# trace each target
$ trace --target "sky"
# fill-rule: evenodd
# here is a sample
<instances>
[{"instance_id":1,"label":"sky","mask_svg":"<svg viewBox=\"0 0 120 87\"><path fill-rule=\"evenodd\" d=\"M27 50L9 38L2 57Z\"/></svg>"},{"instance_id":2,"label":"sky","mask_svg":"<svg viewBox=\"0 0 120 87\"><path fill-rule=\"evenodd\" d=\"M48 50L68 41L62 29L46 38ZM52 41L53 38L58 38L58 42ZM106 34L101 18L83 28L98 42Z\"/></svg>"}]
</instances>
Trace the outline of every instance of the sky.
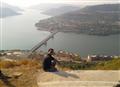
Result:
<instances>
[{"instance_id":1,"label":"sky","mask_svg":"<svg viewBox=\"0 0 120 87\"><path fill-rule=\"evenodd\" d=\"M70 4L68 3L73 4L94 4L99 3L97 4L106 3L116 3L120 2L120 0L0 0L3 2L13 5L20 7L28 7L34 5L36 5L42 3L67 3Z\"/></svg>"}]
</instances>

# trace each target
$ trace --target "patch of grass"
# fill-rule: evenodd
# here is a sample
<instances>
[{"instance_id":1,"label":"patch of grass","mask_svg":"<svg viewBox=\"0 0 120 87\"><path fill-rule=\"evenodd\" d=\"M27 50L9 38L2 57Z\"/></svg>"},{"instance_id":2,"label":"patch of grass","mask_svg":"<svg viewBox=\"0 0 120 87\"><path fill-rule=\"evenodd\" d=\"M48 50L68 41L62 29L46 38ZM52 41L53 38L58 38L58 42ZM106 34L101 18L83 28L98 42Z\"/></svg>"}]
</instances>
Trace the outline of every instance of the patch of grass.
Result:
<instances>
[{"instance_id":1,"label":"patch of grass","mask_svg":"<svg viewBox=\"0 0 120 87\"><path fill-rule=\"evenodd\" d=\"M83 69L84 66L80 63L76 63L72 62L68 61L70 62L64 61L62 61L60 66L59 67L64 70L64 69L67 70L76 70Z\"/></svg>"},{"instance_id":2,"label":"patch of grass","mask_svg":"<svg viewBox=\"0 0 120 87\"><path fill-rule=\"evenodd\" d=\"M9 84L10 84L14 86L13 87L39 87L37 85L36 76L37 78L37 70L35 69L29 69L25 68L27 69L23 68L15 68L11 69L2 69L2 73L6 75L6 76L10 76L12 78L8 79ZM0 87L12 87L7 85L7 84L4 83L4 81L0 80ZM23 74L17 78L16 78L12 76L15 72L19 72Z\"/></svg>"},{"instance_id":3,"label":"patch of grass","mask_svg":"<svg viewBox=\"0 0 120 87\"><path fill-rule=\"evenodd\" d=\"M8 76L13 77L9 79L8 78L8 82L13 85L15 86L13 87L38 87L37 84L36 78L38 73L38 70L41 70L42 72L42 63L40 61L33 59L35 60L31 59L23 59L19 60L13 61L8 61L0 60L0 68L5 75ZM108 61L104 61L96 63L86 63L88 62L82 63L68 62L62 61L60 66L58 66L58 69L65 70L81 70L79 69L84 70L99 70L97 69L102 70L120 70L120 58L116 59L115 59ZM0 87L8 87L4 82L0 79ZM14 75L15 72L23 74L17 77L18 78L14 77Z\"/></svg>"},{"instance_id":4,"label":"patch of grass","mask_svg":"<svg viewBox=\"0 0 120 87\"><path fill-rule=\"evenodd\" d=\"M5 69L17 67L22 67L27 68L25 67L29 68L33 68L31 67L35 68L39 68L38 69L42 67L41 62L37 60L33 59L35 60L29 59L21 59L23 60L11 61L7 61L1 60L0 63L0 68L4 68L2 69L6 68Z\"/></svg>"},{"instance_id":5,"label":"patch of grass","mask_svg":"<svg viewBox=\"0 0 120 87\"><path fill-rule=\"evenodd\" d=\"M63 69L64 69L64 68L72 70L120 70L120 58L116 59L113 59L108 61L104 61L93 63L95 62L91 62L87 63L89 62L80 63L68 62L64 62L66 61L61 62L61 66L58 66Z\"/></svg>"},{"instance_id":6,"label":"patch of grass","mask_svg":"<svg viewBox=\"0 0 120 87\"><path fill-rule=\"evenodd\" d=\"M109 60L111 61L106 61L98 63L94 66L91 67L91 69L100 70L120 70L120 58L116 58L118 59Z\"/></svg>"},{"instance_id":7,"label":"patch of grass","mask_svg":"<svg viewBox=\"0 0 120 87\"><path fill-rule=\"evenodd\" d=\"M37 84L36 78L37 76L37 72L39 69L40 71L42 66L41 64L38 60L26 59L21 59L23 60L11 61L7 61L1 60L0 63L0 67L2 71L3 74L7 76L9 76L12 78L8 79L8 82L13 85L13 87L38 87ZM0 87L8 87L4 82L4 80L3 82L1 78L0 81ZM21 73L21 75L16 78L14 75L14 73Z\"/></svg>"},{"instance_id":8,"label":"patch of grass","mask_svg":"<svg viewBox=\"0 0 120 87\"><path fill-rule=\"evenodd\" d=\"M12 67L18 66L17 62L11 61L0 61L0 68L14 68Z\"/></svg>"}]
</instances>

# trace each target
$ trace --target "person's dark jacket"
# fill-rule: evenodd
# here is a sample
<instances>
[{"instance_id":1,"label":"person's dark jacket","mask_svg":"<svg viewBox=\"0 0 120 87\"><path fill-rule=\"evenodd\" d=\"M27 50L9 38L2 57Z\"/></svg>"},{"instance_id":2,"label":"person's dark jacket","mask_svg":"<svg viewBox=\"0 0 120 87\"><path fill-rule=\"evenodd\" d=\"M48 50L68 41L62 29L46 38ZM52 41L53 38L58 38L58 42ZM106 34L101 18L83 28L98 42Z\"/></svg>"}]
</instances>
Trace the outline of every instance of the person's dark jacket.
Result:
<instances>
[{"instance_id":1,"label":"person's dark jacket","mask_svg":"<svg viewBox=\"0 0 120 87\"><path fill-rule=\"evenodd\" d=\"M55 63L55 60L49 53L45 58L43 62L43 67L44 71L49 71L50 70L52 66L52 62L54 61Z\"/></svg>"}]
</instances>

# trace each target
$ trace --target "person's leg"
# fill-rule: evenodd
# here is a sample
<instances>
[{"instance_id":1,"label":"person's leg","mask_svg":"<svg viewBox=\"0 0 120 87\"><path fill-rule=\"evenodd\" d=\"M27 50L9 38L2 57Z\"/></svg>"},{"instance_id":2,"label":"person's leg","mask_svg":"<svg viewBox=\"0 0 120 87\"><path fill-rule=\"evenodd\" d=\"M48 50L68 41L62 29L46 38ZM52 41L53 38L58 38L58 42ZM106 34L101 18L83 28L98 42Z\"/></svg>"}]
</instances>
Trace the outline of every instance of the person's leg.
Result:
<instances>
[{"instance_id":1,"label":"person's leg","mask_svg":"<svg viewBox=\"0 0 120 87\"><path fill-rule=\"evenodd\" d=\"M57 68L53 67L50 69L49 68L49 72L58 72Z\"/></svg>"},{"instance_id":2,"label":"person's leg","mask_svg":"<svg viewBox=\"0 0 120 87\"><path fill-rule=\"evenodd\" d=\"M4 76L1 70L0 71L0 78L4 78L2 77Z\"/></svg>"}]
</instances>

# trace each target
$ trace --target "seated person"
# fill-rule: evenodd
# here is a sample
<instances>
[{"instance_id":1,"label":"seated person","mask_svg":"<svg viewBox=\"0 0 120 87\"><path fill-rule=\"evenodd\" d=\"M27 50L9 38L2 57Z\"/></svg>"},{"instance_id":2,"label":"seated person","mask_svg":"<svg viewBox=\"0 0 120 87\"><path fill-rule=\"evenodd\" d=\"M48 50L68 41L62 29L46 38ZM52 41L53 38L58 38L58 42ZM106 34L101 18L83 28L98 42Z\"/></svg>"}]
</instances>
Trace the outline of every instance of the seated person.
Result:
<instances>
[{"instance_id":1,"label":"seated person","mask_svg":"<svg viewBox=\"0 0 120 87\"><path fill-rule=\"evenodd\" d=\"M50 48L48 51L48 53L46 57L44 58L43 65L43 70L47 72L56 72L57 70L55 66L56 66L56 63L59 63L52 55L56 54L54 53L54 49Z\"/></svg>"}]
</instances>

